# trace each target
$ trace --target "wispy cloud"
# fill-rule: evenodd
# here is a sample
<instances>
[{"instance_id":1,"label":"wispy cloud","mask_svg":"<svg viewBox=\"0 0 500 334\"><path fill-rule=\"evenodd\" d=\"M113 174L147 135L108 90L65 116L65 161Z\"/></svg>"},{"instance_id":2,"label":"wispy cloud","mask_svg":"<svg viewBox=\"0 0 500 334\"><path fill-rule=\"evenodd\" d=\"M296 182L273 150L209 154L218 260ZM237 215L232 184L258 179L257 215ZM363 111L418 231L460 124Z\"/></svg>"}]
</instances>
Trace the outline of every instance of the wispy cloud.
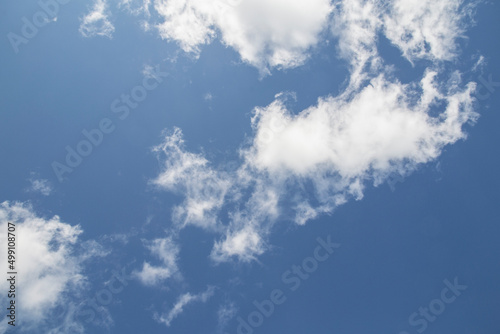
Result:
<instances>
[{"instance_id":1,"label":"wispy cloud","mask_svg":"<svg viewBox=\"0 0 500 334\"><path fill-rule=\"evenodd\" d=\"M30 193L31 192L39 193L45 196L49 196L52 192L53 190L52 184L46 179L41 179L35 178L35 174L32 174L32 176L29 180L31 186L27 189Z\"/></svg>"},{"instance_id":2,"label":"wispy cloud","mask_svg":"<svg viewBox=\"0 0 500 334\"><path fill-rule=\"evenodd\" d=\"M178 273L177 259L178 259L179 248L172 238L173 237L165 237L167 238L156 239L151 242L145 241L147 247L154 256L161 260L161 264L157 266L152 265L148 262L144 262L141 270L134 272L134 276L138 278L144 285L150 286L154 286L160 283Z\"/></svg>"},{"instance_id":3,"label":"wispy cloud","mask_svg":"<svg viewBox=\"0 0 500 334\"><path fill-rule=\"evenodd\" d=\"M220 306L217 312L218 325L217 327L219 332L224 332L224 330L230 321L231 320L235 317L238 311L238 307L232 302L227 302Z\"/></svg>"},{"instance_id":4,"label":"wispy cloud","mask_svg":"<svg viewBox=\"0 0 500 334\"><path fill-rule=\"evenodd\" d=\"M84 16L81 20L81 24L79 30L81 34L85 37L89 37L100 36L111 38L115 30L114 25L110 22L109 18L109 14L108 7L106 0L96 0L93 5L89 13Z\"/></svg>"},{"instance_id":5,"label":"wispy cloud","mask_svg":"<svg viewBox=\"0 0 500 334\"><path fill-rule=\"evenodd\" d=\"M218 218L217 214L224 202L225 197L230 185L230 181L225 179L223 174L211 168L208 161L202 156L185 151L181 129L175 128L172 134L166 134L164 141L162 144L154 148L154 152L156 152L163 165L163 172L151 182L159 188L183 194L186 199L182 204L174 208L173 221L181 228L187 225L194 225L211 230L218 228Z\"/></svg>"},{"instance_id":6,"label":"wispy cloud","mask_svg":"<svg viewBox=\"0 0 500 334\"><path fill-rule=\"evenodd\" d=\"M214 287L208 287L206 291L196 295L192 295L191 293L187 293L180 296L177 301L173 307L170 311L166 313L161 315L155 313L155 320L166 325L166 326L170 326L172 321L176 318L183 312L185 307L189 304L196 302L200 302L204 303L208 301L212 297L214 293Z\"/></svg>"}]
</instances>

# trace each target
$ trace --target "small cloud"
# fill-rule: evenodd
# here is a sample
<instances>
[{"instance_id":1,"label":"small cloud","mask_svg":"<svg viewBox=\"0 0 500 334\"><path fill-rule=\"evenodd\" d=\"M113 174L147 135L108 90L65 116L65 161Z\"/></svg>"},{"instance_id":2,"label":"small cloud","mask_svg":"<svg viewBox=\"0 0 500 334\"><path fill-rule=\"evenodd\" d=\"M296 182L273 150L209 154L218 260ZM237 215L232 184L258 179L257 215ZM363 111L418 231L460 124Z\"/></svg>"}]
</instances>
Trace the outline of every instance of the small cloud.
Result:
<instances>
[{"instance_id":1,"label":"small cloud","mask_svg":"<svg viewBox=\"0 0 500 334\"><path fill-rule=\"evenodd\" d=\"M103 36L111 39L115 29L113 25L108 18L108 13L106 0L96 0L90 12L85 16L81 20L81 24L79 30L80 33L85 37Z\"/></svg>"},{"instance_id":2,"label":"small cloud","mask_svg":"<svg viewBox=\"0 0 500 334\"><path fill-rule=\"evenodd\" d=\"M210 257L216 262L223 262L228 261L231 257L236 256L240 261L249 262L256 259L256 256L260 255L265 252L265 247L261 237L251 226L247 226L242 229L233 233L228 233L225 240L220 242L216 242Z\"/></svg>"},{"instance_id":3,"label":"small cloud","mask_svg":"<svg viewBox=\"0 0 500 334\"><path fill-rule=\"evenodd\" d=\"M190 294L192 293L187 293L180 296L173 308L167 313L162 315L155 314L154 319L159 322L164 323L168 328L172 321L176 318L184 311L184 307L189 304L195 302L202 302L204 303L213 296L214 292L214 287L209 286L205 292L195 295Z\"/></svg>"},{"instance_id":4,"label":"small cloud","mask_svg":"<svg viewBox=\"0 0 500 334\"><path fill-rule=\"evenodd\" d=\"M229 321L235 317L238 311L238 309L236 305L232 302L228 302L220 306L217 312L218 324L218 331L222 333L229 322Z\"/></svg>"},{"instance_id":5,"label":"small cloud","mask_svg":"<svg viewBox=\"0 0 500 334\"><path fill-rule=\"evenodd\" d=\"M32 177L29 179L31 186L26 190L30 192L40 193L45 196L49 196L52 193L53 189L52 185L51 185L50 181L49 181L45 179L38 179L34 178L35 174L33 173L32 172Z\"/></svg>"},{"instance_id":6,"label":"small cloud","mask_svg":"<svg viewBox=\"0 0 500 334\"><path fill-rule=\"evenodd\" d=\"M181 228L187 225L195 225L210 230L216 230L219 226L217 214L224 203L224 199L231 184L223 175L211 167L203 155L195 154L185 151L182 131L176 127L171 135L166 135L162 144L154 148L154 152L158 154L159 159L164 159L162 171L151 183L161 189L172 191L185 194L185 201L174 208L172 218L175 224Z\"/></svg>"},{"instance_id":7,"label":"small cloud","mask_svg":"<svg viewBox=\"0 0 500 334\"><path fill-rule=\"evenodd\" d=\"M152 265L148 262L144 262L142 270L134 272L134 276L146 286L154 286L171 277L179 271L177 264L179 249L178 245L173 240L170 236L166 238L156 239L151 242L146 242L146 246L155 257L159 258L162 262L162 264L157 266Z\"/></svg>"},{"instance_id":8,"label":"small cloud","mask_svg":"<svg viewBox=\"0 0 500 334\"><path fill-rule=\"evenodd\" d=\"M211 101L213 100L213 96L212 94L208 92L208 94L207 92L204 96L204 100L207 101Z\"/></svg>"}]
</instances>

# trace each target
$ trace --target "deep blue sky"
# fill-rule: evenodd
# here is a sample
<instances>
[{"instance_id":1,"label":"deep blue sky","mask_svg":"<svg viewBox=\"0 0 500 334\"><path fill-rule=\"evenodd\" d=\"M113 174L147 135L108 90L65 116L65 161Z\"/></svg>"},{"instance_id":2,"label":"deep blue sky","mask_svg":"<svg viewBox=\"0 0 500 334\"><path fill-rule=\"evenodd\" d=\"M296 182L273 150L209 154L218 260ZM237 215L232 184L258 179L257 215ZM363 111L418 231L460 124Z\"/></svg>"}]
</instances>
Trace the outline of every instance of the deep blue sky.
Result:
<instances>
[{"instance_id":1,"label":"deep blue sky","mask_svg":"<svg viewBox=\"0 0 500 334\"><path fill-rule=\"evenodd\" d=\"M175 41L162 40L154 30L144 32L135 18L111 2L115 30L111 39L99 36L86 38L79 33L80 20L92 3L74 1L60 7L57 22L48 24L16 54L5 35L21 31L22 19L40 10L36 1L0 3L1 64L0 69L0 168L1 174L0 201L30 203L38 216L48 218L58 214L63 222L83 227L75 251L87 240L96 240L110 253L82 264L82 274L88 277L87 286L72 301L77 304L95 296L112 276L112 270L140 270L144 261L159 264L144 245L149 240L163 237L172 226L171 209L183 201L182 194L156 190L150 183L162 170L162 163L150 149L163 141L163 129L182 128L187 152L203 153L214 167L234 160L239 164L238 150L254 136L250 121L254 107L270 105L278 92L295 92L297 99L286 102L294 115L316 103L318 97L339 94L347 85L349 62L339 57L335 36L329 36L316 47L309 60L299 67L286 69L273 68L270 75L262 77L255 67L241 60L239 53L218 39L203 47L199 57L183 52ZM476 124L463 126L468 138L447 146L435 160L418 166L416 171L391 187L385 182L377 187L368 181L361 201L352 200L300 227L287 216L278 219L267 237L268 250L252 262L233 261L216 264L209 258L214 242L222 236L190 225L179 232L178 266L183 278L167 280L151 288L132 278L107 308L114 324L107 326L75 316L88 333L237 333L238 317L245 319L256 309L252 302L267 299L273 289L282 289L287 299L254 333L346 333L353 334L419 332L407 322L410 315L439 297L446 281L455 279L468 288L429 325L425 333L498 334L500 327L496 317L500 310L499 223L500 153L496 143L500 142L500 86L488 98L475 100L474 109L481 115ZM500 81L499 60L500 2L483 2L476 7L475 24L467 30L457 61L443 65L444 71L461 70L464 82L475 81L483 93L479 77ZM51 165L55 161L64 162L66 145L74 147L84 138L80 131L96 128L104 117L112 120L116 128L63 182L59 182ZM144 65L158 66L169 75L124 121L110 110L110 103L142 82ZM281 280L284 272L313 254L320 236L342 245L294 292ZM427 64L424 60L413 67L385 37L379 37L380 56L397 67L396 76L404 83L420 78ZM169 327L154 320L153 313L168 312L183 293L200 294L209 286L216 287L208 301L189 303ZM233 305L237 311L223 328L218 324L217 312L222 305ZM52 189L49 196L30 190L30 179L46 180ZM478 54L483 56L487 64L477 71L470 71ZM109 241L116 234L127 235L127 244ZM19 313L18 331L22 332L25 314ZM67 315L65 306L58 306L53 314ZM63 320L52 314L50 325ZM28 330L45 334L46 327Z\"/></svg>"}]
</instances>

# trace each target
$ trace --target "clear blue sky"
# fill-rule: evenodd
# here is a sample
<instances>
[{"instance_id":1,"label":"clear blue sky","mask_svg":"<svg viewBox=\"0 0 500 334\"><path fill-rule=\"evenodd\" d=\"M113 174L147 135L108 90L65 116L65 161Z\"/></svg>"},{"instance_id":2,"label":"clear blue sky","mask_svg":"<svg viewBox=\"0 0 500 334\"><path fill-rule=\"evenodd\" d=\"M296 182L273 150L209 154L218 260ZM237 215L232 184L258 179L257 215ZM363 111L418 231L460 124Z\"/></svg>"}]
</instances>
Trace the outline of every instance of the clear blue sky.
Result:
<instances>
[{"instance_id":1,"label":"clear blue sky","mask_svg":"<svg viewBox=\"0 0 500 334\"><path fill-rule=\"evenodd\" d=\"M0 333L300 333L329 334L500 333L499 245L500 131L500 47L498 43L500 3L493 1L467 1L255 0L98 0L80 1L34 0L0 3L1 64L0 69L0 257L1 270L6 274L7 222L17 223L18 247L17 315L15 328L6 322L7 282L0 283L1 320Z\"/></svg>"}]
</instances>

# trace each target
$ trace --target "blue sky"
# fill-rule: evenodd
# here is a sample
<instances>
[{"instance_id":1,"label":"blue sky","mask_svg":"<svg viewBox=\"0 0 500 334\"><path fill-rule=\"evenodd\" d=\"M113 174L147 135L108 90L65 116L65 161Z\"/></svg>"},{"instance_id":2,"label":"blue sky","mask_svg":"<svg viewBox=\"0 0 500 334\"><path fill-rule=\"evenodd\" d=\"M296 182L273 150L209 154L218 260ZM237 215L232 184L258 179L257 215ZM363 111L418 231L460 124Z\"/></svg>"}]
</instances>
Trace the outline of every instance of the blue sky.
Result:
<instances>
[{"instance_id":1,"label":"blue sky","mask_svg":"<svg viewBox=\"0 0 500 334\"><path fill-rule=\"evenodd\" d=\"M0 3L2 38L0 76L0 169L3 176L0 189L0 265L7 276L7 222L16 223L18 272L15 328L2 315L0 333L306 333L393 334L436 333L499 334L500 289L498 206L499 170L500 49L498 43L500 4L494 1L370 0L91 0L87 1L45 0ZM7 280L0 282L1 308L9 304Z\"/></svg>"}]
</instances>

